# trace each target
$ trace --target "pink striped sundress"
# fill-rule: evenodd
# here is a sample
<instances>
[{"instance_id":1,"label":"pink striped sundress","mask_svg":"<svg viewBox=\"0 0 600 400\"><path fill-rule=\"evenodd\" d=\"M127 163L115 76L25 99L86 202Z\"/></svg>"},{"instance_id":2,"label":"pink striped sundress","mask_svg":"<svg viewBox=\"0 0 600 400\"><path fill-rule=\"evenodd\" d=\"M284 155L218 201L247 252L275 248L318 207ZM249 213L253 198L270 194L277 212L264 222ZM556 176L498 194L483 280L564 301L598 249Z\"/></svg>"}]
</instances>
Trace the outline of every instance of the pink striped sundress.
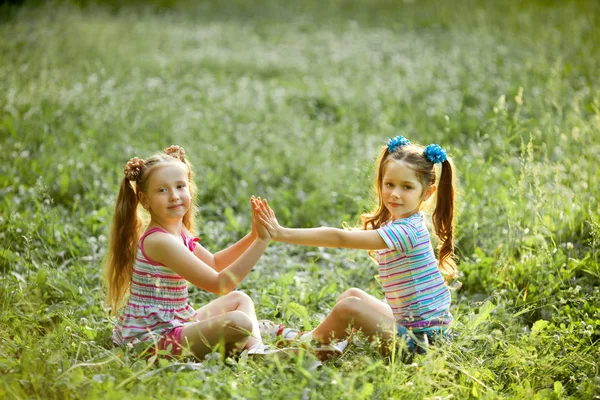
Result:
<instances>
[{"instance_id":1,"label":"pink striped sundress","mask_svg":"<svg viewBox=\"0 0 600 400\"><path fill-rule=\"evenodd\" d=\"M130 292L130 296L112 333L112 339L117 345L145 343L153 343L172 330L195 320L196 312L188 303L188 294L187 281L173 271L162 264L155 262L146 255L143 244L146 237L155 232L167 232L160 228L152 228L143 234L139 241L136 257L134 262ZM198 239L186 235L182 230L181 234L184 244L193 252Z\"/></svg>"}]
</instances>

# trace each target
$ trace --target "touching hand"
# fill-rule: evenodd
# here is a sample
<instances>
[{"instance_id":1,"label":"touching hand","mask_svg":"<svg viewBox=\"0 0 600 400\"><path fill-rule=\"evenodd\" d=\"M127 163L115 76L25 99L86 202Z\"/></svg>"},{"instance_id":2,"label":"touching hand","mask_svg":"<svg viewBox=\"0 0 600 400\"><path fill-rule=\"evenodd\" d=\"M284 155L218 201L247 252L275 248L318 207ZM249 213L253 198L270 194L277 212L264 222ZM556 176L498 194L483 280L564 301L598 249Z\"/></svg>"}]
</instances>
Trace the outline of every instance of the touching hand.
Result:
<instances>
[{"instance_id":1,"label":"touching hand","mask_svg":"<svg viewBox=\"0 0 600 400\"><path fill-rule=\"evenodd\" d=\"M256 234L259 239L271 239L270 233L266 226L261 223L259 218L258 211L256 208L256 203L260 202L260 198L256 200L253 196L251 200L253 206L252 209L252 234Z\"/></svg>"},{"instance_id":2,"label":"touching hand","mask_svg":"<svg viewBox=\"0 0 600 400\"><path fill-rule=\"evenodd\" d=\"M258 236L258 231L257 233L258 225L261 225L259 220L255 217L255 209L254 211L256 198L255 198L253 194L250 199L251 213L252 218L251 233L251 237L255 240Z\"/></svg>"},{"instance_id":3,"label":"touching hand","mask_svg":"<svg viewBox=\"0 0 600 400\"><path fill-rule=\"evenodd\" d=\"M254 201L255 209L258 218L261 224L268 229L270 236L275 241L279 236L282 228L279 224L275 215L275 214L268 204L267 200L258 198Z\"/></svg>"}]
</instances>

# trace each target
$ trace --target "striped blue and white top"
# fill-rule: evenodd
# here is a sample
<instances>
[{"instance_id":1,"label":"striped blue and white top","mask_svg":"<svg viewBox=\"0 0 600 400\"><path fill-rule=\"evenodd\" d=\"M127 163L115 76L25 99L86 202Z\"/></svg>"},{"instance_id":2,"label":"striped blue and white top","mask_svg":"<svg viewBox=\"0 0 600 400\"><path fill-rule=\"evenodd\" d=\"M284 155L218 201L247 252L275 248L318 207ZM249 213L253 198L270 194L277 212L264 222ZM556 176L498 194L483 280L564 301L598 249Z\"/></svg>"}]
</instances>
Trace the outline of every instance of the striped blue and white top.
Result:
<instances>
[{"instance_id":1,"label":"striped blue and white top","mask_svg":"<svg viewBox=\"0 0 600 400\"><path fill-rule=\"evenodd\" d=\"M453 318L449 310L451 299L449 290L439 269L432 246L430 236L424 222L423 214L419 212L405 218L398 219L381 227L377 230L387 245L387 249L377 251L380 276L387 301L393 312L396 323L417 332L446 328L452 323Z\"/></svg>"}]
</instances>

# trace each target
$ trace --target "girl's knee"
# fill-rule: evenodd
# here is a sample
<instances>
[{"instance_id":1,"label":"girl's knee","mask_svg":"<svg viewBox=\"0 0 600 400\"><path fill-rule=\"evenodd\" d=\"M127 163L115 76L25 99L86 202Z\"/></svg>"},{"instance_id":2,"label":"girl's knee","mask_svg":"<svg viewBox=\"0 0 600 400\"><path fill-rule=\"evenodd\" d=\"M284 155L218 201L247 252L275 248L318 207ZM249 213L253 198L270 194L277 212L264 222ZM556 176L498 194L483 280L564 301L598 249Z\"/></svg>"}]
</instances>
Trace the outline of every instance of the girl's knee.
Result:
<instances>
[{"instance_id":1,"label":"girl's knee","mask_svg":"<svg viewBox=\"0 0 600 400\"><path fill-rule=\"evenodd\" d=\"M231 311L225 314L225 324L228 328L239 331L242 335L240 336L247 336L249 331L250 333L253 327L252 320L245 313L241 311L235 310L236 311Z\"/></svg>"},{"instance_id":2,"label":"girl's knee","mask_svg":"<svg viewBox=\"0 0 600 400\"><path fill-rule=\"evenodd\" d=\"M252 304L253 306L253 301L248 295L243 292L239 291L235 290L237 291L233 291L226 295L227 298L234 301L238 302L240 304Z\"/></svg>"},{"instance_id":3,"label":"girl's knee","mask_svg":"<svg viewBox=\"0 0 600 400\"><path fill-rule=\"evenodd\" d=\"M347 296L336 303L333 309L332 308L332 313L342 316L346 318L350 318L357 314L358 312L364 305L362 301L359 297L355 296Z\"/></svg>"},{"instance_id":4,"label":"girl's knee","mask_svg":"<svg viewBox=\"0 0 600 400\"><path fill-rule=\"evenodd\" d=\"M366 293L360 289L356 288L350 288L345 291L340 295L336 301L337 302L339 302L345 299L351 297L355 297L360 298Z\"/></svg>"}]
</instances>

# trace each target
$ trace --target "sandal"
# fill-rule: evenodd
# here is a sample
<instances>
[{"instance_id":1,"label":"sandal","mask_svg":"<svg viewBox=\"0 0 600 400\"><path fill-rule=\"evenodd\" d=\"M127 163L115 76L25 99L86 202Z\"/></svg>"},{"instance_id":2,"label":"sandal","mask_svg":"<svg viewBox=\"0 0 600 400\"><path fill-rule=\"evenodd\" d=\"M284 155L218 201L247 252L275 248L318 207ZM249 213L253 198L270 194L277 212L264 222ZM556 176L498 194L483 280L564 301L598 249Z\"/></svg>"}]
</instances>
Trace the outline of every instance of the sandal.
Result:
<instances>
[{"instance_id":1,"label":"sandal","mask_svg":"<svg viewBox=\"0 0 600 400\"><path fill-rule=\"evenodd\" d=\"M339 357L343 354L343 350L340 349L334 345L328 344L318 344L313 347L307 347L307 351L309 351L317 357L321 361L325 361L330 359L334 359Z\"/></svg>"},{"instance_id":2,"label":"sandal","mask_svg":"<svg viewBox=\"0 0 600 400\"><path fill-rule=\"evenodd\" d=\"M287 327L283 324L277 324L269 320L259 320L259 329L262 335L269 337L276 340L275 345L280 348L285 347L291 350L302 348L314 354L321 362L329 359L336 358L343 355L348 346L353 335L353 331L345 340L331 344L324 344L310 340L303 340L302 336L307 332L296 329ZM295 343L299 343L299 347L287 347Z\"/></svg>"},{"instance_id":3,"label":"sandal","mask_svg":"<svg viewBox=\"0 0 600 400\"><path fill-rule=\"evenodd\" d=\"M268 320L259 320L259 330L262 336L269 337L277 340L277 345L288 344L292 341L299 339L305 332L294 328L290 328L283 324L276 324L272 321Z\"/></svg>"},{"instance_id":4,"label":"sandal","mask_svg":"<svg viewBox=\"0 0 600 400\"><path fill-rule=\"evenodd\" d=\"M282 348L273 348L267 345L260 343L257 347L251 348L247 350L247 356L254 358L261 358L269 356L278 355L283 356L288 355L292 353L296 353L298 349Z\"/></svg>"},{"instance_id":5,"label":"sandal","mask_svg":"<svg viewBox=\"0 0 600 400\"><path fill-rule=\"evenodd\" d=\"M325 361L329 359L337 358L343 355L346 351L350 343L351 335L348 338L342 341L337 342L328 344L324 344L316 342L312 342L313 346L311 347L307 347L307 350L311 351L320 361Z\"/></svg>"}]
</instances>

